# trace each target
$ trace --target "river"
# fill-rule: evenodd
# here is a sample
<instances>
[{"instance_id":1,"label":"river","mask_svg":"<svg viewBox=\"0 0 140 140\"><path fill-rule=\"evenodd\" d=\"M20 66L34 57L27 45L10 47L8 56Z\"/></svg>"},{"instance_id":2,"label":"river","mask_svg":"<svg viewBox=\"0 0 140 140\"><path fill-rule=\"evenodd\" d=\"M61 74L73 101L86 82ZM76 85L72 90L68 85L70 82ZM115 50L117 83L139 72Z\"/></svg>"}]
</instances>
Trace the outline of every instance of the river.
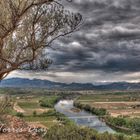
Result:
<instances>
[{"instance_id":1,"label":"river","mask_svg":"<svg viewBox=\"0 0 140 140\"><path fill-rule=\"evenodd\" d=\"M55 106L56 111L57 111L63 114L68 117L68 118L72 120L78 125L84 126L88 126L88 127L96 129L98 132L102 133L107 131L107 132L111 133L115 133L115 131L110 128L110 127L105 124L105 122L100 121L97 116L83 110L79 111L73 111L78 109L76 108L75 108L73 104L73 100L62 100L58 102Z\"/></svg>"}]
</instances>

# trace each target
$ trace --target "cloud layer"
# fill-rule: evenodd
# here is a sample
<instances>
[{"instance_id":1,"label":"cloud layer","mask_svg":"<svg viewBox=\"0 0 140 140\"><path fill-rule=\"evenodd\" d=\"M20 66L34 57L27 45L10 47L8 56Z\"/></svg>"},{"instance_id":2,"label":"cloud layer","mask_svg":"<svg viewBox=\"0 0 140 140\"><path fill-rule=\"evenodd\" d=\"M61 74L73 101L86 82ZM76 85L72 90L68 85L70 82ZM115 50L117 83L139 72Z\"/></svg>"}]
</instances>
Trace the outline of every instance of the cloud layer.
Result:
<instances>
[{"instance_id":1,"label":"cloud layer","mask_svg":"<svg viewBox=\"0 0 140 140\"><path fill-rule=\"evenodd\" d=\"M100 81L138 81L137 77L140 77L139 75L135 75L136 73L139 74L140 68L140 7L140 0L78 0L73 0L73 3L65 3L66 7L71 10L79 12L83 14L83 18L84 20L80 30L65 38L62 38L56 41L52 45L54 49L48 49L49 57L51 57L54 63L49 69L49 72L52 72L51 76L48 75L48 77L53 77L52 79L59 81L78 81L87 82L89 78L87 72L92 75L92 79L89 80L89 82ZM67 79L61 77L67 77L68 76L70 80L65 80ZM72 73L71 78L67 73ZM80 75L85 75L85 76L81 78Z\"/></svg>"}]
</instances>

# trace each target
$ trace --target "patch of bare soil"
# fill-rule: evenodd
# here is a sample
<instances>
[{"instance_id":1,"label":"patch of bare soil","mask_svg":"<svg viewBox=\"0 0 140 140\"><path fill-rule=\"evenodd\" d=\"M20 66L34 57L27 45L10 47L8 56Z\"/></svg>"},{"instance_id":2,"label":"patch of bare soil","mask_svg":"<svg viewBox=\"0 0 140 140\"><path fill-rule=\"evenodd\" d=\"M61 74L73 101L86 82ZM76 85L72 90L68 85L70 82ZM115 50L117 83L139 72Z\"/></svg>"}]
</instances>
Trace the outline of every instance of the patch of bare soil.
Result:
<instances>
[{"instance_id":1,"label":"patch of bare soil","mask_svg":"<svg viewBox=\"0 0 140 140\"><path fill-rule=\"evenodd\" d=\"M25 111L19 106L18 106L17 102L15 102L13 108L16 112L25 113Z\"/></svg>"},{"instance_id":2,"label":"patch of bare soil","mask_svg":"<svg viewBox=\"0 0 140 140\"><path fill-rule=\"evenodd\" d=\"M41 136L38 135L37 131L33 131L36 129L34 128L32 128L26 123L22 120L16 117L10 116L4 116L5 123L1 124L0 125L0 140L42 140Z\"/></svg>"}]
</instances>

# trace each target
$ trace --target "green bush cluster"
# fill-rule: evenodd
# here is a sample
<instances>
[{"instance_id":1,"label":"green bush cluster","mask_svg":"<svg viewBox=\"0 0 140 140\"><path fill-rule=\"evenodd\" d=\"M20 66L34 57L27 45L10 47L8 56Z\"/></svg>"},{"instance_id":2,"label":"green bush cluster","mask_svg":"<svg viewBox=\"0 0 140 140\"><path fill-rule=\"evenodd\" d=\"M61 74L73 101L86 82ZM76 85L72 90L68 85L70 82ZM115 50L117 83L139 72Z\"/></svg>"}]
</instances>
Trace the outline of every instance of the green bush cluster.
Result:
<instances>
[{"instance_id":1,"label":"green bush cluster","mask_svg":"<svg viewBox=\"0 0 140 140\"><path fill-rule=\"evenodd\" d=\"M113 117L107 117L107 122L108 122L113 125L116 126L127 128L134 132L140 133L140 118L132 118L118 117L117 118Z\"/></svg>"},{"instance_id":2,"label":"green bush cluster","mask_svg":"<svg viewBox=\"0 0 140 140\"><path fill-rule=\"evenodd\" d=\"M60 100L60 97L48 97L39 101L41 107L44 107L53 108L56 103Z\"/></svg>"},{"instance_id":3,"label":"green bush cluster","mask_svg":"<svg viewBox=\"0 0 140 140\"><path fill-rule=\"evenodd\" d=\"M79 102L74 102L74 106L78 108L83 109L86 111L91 112L91 113L99 116L103 116L108 114L106 109L102 108L96 108L89 106L91 105L86 104L82 104Z\"/></svg>"},{"instance_id":4,"label":"green bush cluster","mask_svg":"<svg viewBox=\"0 0 140 140\"><path fill-rule=\"evenodd\" d=\"M54 110L50 110L46 112L44 112L38 115L40 117L45 117L54 116L58 117L64 115Z\"/></svg>"},{"instance_id":5,"label":"green bush cluster","mask_svg":"<svg viewBox=\"0 0 140 140\"><path fill-rule=\"evenodd\" d=\"M24 117L24 114L20 112L17 112L16 115L18 117L22 117L20 118Z\"/></svg>"},{"instance_id":6,"label":"green bush cluster","mask_svg":"<svg viewBox=\"0 0 140 140\"><path fill-rule=\"evenodd\" d=\"M47 112L43 112L43 113L36 116L40 117L49 117L54 116L58 119L57 120L61 122L61 124L66 125L70 124L68 125L73 124L75 123L69 119L63 114L60 113L55 110L50 110Z\"/></svg>"}]
</instances>

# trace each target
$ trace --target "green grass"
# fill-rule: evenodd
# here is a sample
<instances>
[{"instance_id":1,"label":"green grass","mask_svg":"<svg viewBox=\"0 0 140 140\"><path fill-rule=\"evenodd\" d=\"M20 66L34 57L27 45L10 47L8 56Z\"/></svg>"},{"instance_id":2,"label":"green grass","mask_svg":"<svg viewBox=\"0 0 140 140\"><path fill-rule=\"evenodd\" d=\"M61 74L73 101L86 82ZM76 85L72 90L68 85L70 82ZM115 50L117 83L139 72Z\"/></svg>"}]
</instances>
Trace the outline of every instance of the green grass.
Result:
<instances>
[{"instance_id":1,"label":"green grass","mask_svg":"<svg viewBox=\"0 0 140 140\"><path fill-rule=\"evenodd\" d=\"M58 101L60 97L58 96L49 96L45 97L39 100L40 106L43 107L53 108L57 101Z\"/></svg>"},{"instance_id":2,"label":"green grass","mask_svg":"<svg viewBox=\"0 0 140 140\"><path fill-rule=\"evenodd\" d=\"M55 102L58 98L58 96L44 96L42 97L34 96L29 98L27 97L23 97L17 100L15 98L15 102L17 102L19 107L20 107L26 112L22 114L25 115L21 118L28 122L33 123L38 123L43 125L47 127L48 128L56 124L56 123L58 123L53 120L57 120L57 115L59 114L56 114L53 108L53 105L51 108L43 107L41 106L39 101L41 100L42 101L45 103L50 103L48 104L54 105ZM39 109L44 109L44 111L47 110L46 113L42 117L41 114L44 114L39 111ZM33 116L33 112L36 111L36 116ZM51 112L47 112L48 110ZM16 114L15 112L14 116Z\"/></svg>"},{"instance_id":3,"label":"green grass","mask_svg":"<svg viewBox=\"0 0 140 140\"><path fill-rule=\"evenodd\" d=\"M82 95L78 100L82 101L95 102L116 102L125 101L129 101L140 100L140 96L137 96L137 94L127 94L126 92L125 96L123 93L123 95L117 94L119 95L115 94L111 94L112 93L105 95L106 94L102 94L98 95L100 94L96 95L98 94L94 95Z\"/></svg>"},{"instance_id":4,"label":"green grass","mask_svg":"<svg viewBox=\"0 0 140 140\"><path fill-rule=\"evenodd\" d=\"M51 122L47 121L49 122L42 122L40 123L48 128L50 128L58 123L54 122Z\"/></svg>"},{"instance_id":5,"label":"green grass","mask_svg":"<svg viewBox=\"0 0 140 140\"><path fill-rule=\"evenodd\" d=\"M25 102L18 102L18 104L21 108L26 109L30 109L28 108L33 109L40 107L38 106L40 105L36 102L33 102L27 101Z\"/></svg>"},{"instance_id":6,"label":"green grass","mask_svg":"<svg viewBox=\"0 0 140 140\"><path fill-rule=\"evenodd\" d=\"M43 117L38 116L40 117L27 116L26 116L23 118L23 119L29 122L39 122L52 121L56 119L56 117L55 116Z\"/></svg>"},{"instance_id":7,"label":"green grass","mask_svg":"<svg viewBox=\"0 0 140 140\"><path fill-rule=\"evenodd\" d=\"M26 109L32 109L41 108L44 106L40 106L39 100L40 101L44 102L43 103L51 106L52 105L53 106L58 98L60 97L56 96L45 96L43 97L34 97L31 99L25 99L27 98L23 99L20 99L18 102L18 104L21 108Z\"/></svg>"},{"instance_id":8,"label":"green grass","mask_svg":"<svg viewBox=\"0 0 140 140\"><path fill-rule=\"evenodd\" d=\"M52 127L54 125L58 123L53 120L57 120L58 119L54 116L48 117L35 117L31 116L27 116L22 118L27 122L32 123L37 123L35 122L39 123L38 122L43 125L47 127L48 128Z\"/></svg>"}]
</instances>

